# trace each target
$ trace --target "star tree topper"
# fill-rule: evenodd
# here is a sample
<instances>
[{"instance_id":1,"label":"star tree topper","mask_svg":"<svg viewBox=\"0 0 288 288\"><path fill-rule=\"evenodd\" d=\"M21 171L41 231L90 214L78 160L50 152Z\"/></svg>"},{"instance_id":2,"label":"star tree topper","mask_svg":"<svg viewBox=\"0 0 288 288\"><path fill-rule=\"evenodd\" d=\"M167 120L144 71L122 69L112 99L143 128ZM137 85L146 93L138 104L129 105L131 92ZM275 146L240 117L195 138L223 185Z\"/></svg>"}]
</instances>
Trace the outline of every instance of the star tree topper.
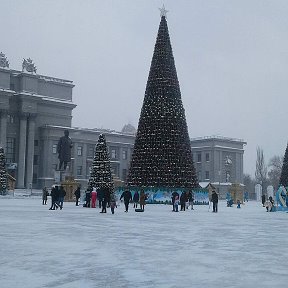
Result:
<instances>
[{"instance_id":1,"label":"star tree topper","mask_svg":"<svg viewBox=\"0 0 288 288\"><path fill-rule=\"evenodd\" d=\"M166 10L164 4L163 4L162 8L159 8L160 12L160 17L164 16L166 18L167 11L168 12L170 11Z\"/></svg>"}]
</instances>

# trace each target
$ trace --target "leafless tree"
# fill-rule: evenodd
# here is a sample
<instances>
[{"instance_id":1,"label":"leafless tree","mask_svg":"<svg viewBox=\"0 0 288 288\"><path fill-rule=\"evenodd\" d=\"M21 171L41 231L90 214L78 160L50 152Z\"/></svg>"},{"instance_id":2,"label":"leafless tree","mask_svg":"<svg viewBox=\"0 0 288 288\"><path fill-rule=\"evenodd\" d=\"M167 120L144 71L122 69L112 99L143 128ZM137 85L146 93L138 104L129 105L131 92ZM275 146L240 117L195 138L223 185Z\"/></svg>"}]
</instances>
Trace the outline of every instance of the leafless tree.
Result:
<instances>
[{"instance_id":1,"label":"leafless tree","mask_svg":"<svg viewBox=\"0 0 288 288\"><path fill-rule=\"evenodd\" d=\"M255 179L251 179L253 178L248 174L244 174L243 177L243 183L245 186L245 192L248 192L249 196L249 199L256 199L255 190Z\"/></svg>"},{"instance_id":2,"label":"leafless tree","mask_svg":"<svg viewBox=\"0 0 288 288\"><path fill-rule=\"evenodd\" d=\"M273 156L270 160L268 165L269 169L268 174L269 181L275 190L277 190L279 185L279 182L281 174L283 162L283 156Z\"/></svg>"},{"instance_id":3,"label":"leafless tree","mask_svg":"<svg viewBox=\"0 0 288 288\"><path fill-rule=\"evenodd\" d=\"M257 183L261 184L263 193L265 193L267 186L268 182L267 175L267 165L265 164L265 160L263 150L258 145L257 150L256 168L255 173L255 179Z\"/></svg>"}]
</instances>

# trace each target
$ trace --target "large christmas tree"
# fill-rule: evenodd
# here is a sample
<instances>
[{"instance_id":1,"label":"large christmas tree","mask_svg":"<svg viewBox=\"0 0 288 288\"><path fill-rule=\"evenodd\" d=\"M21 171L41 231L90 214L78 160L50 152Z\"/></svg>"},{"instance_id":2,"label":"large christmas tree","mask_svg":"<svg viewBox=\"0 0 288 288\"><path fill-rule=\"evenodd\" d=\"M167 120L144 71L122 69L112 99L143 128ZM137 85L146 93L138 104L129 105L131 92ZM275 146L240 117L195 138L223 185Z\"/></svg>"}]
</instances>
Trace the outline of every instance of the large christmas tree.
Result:
<instances>
[{"instance_id":1,"label":"large christmas tree","mask_svg":"<svg viewBox=\"0 0 288 288\"><path fill-rule=\"evenodd\" d=\"M282 185L285 187L288 187L288 143L287 145L284 157L282 168L279 184L279 186Z\"/></svg>"},{"instance_id":2,"label":"large christmas tree","mask_svg":"<svg viewBox=\"0 0 288 288\"><path fill-rule=\"evenodd\" d=\"M146 88L144 100L139 121L138 128L127 181L129 186L146 187L186 187L191 188L198 187L198 183L192 157L191 146L186 122L185 113L182 102L180 89L172 51L166 19L165 9L161 9L161 19L150 70Z\"/></svg>"},{"instance_id":3,"label":"large christmas tree","mask_svg":"<svg viewBox=\"0 0 288 288\"><path fill-rule=\"evenodd\" d=\"M6 194L7 188L7 179L6 162L4 152L4 150L1 146L0 148L0 194L2 195Z\"/></svg>"},{"instance_id":4,"label":"large christmas tree","mask_svg":"<svg viewBox=\"0 0 288 288\"><path fill-rule=\"evenodd\" d=\"M98 141L96 145L94 158L91 170L88 186L91 190L93 187L102 188L107 188L109 189L111 194L113 194L114 190L114 185L111 170L110 159L107 147L105 136L101 134L100 133Z\"/></svg>"}]
</instances>

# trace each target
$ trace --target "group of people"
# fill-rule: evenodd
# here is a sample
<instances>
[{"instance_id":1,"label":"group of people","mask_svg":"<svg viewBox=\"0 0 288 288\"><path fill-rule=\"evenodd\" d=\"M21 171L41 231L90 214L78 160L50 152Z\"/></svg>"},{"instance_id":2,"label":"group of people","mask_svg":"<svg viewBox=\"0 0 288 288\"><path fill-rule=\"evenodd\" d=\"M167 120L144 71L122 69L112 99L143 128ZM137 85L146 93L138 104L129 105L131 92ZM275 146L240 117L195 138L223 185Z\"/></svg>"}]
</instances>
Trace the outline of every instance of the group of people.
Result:
<instances>
[{"instance_id":1,"label":"group of people","mask_svg":"<svg viewBox=\"0 0 288 288\"><path fill-rule=\"evenodd\" d=\"M117 204L116 200L115 195L110 193L110 189L105 187L101 188L95 188L95 186L92 190L88 188L85 194L85 202L82 207L92 208L96 208L98 200L98 207L103 210L99 213L107 213L107 208L111 208L111 213L114 214L116 207L117 209ZM136 191L133 196L129 189L125 189L121 195L119 200L124 202L125 212L128 212L130 202L133 202L134 206L133 206L137 211L138 205L141 205L139 210L143 211L146 203L147 198L147 194L142 189L140 192ZM79 206L80 192L80 187L78 187L74 193L76 200L76 206Z\"/></svg>"},{"instance_id":2,"label":"group of people","mask_svg":"<svg viewBox=\"0 0 288 288\"><path fill-rule=\"evenodd\" d=\"M83 206L83 207L90 208L96 208L96 203L98 198L98 204L99 208L103 208L102 209L100 213L107 213L107 207L111 207L111 211L113 215L114 214L114 210L116 207L116 201L113 196L111 197L110 189L107 187L100 187L98 188L94 187L92 189L90 188L89 187L86 191L85 198L85 202ZM77 189L74 194L75 194L76 198L76 206L80 205L78 204L79 198L77 198L79 192Z\"/></svg>"},{"instance_id":3,"label":"group of people","mask_svg":"<svg viewBox=\"0 0 288 288\"><path fill-rule=\"evenodd\" d=\"M178 212L178 207L180 203L180 207L181 205L180 211L184 211L190 207L188 206L191 206L191 210L194 210L193 206L194 204L194 195L192 191L182 192L179 199L179 193L175 191L175 192L172 193L171 202L172 200L172 211L174 212Z\"/></svg>"},{"instance_id":4,"label":"group of people","mask_svg":"<svg viewBox=\"0 0 288 288\"><path fill-rule=\"evenodd\" d=\"M51 195L50 193L51 199L51 208L50 206L49 210L54 210L60 208L61 211L63 208L64 198L66 194L66 192L63 186L62 185L58 186L59 185L54 185L51 190ZM47 205L47 196L49 195L47 187L45 187L43 188L42 199L42 203L43 205Z\"/></svg>"},{"instance_id":5,"label":"group of people","mask_svg":"<svg viewBox=\"0 0 288 288\"><path fill-rule=\"evenodd\" d=\"M261 197L261 201L264 208L265 207L267 212L271 212L275 211L275 205L274 200L272 196L269 196L267 200L265 195L264 193Z\"/></svg>"}]
</instances>

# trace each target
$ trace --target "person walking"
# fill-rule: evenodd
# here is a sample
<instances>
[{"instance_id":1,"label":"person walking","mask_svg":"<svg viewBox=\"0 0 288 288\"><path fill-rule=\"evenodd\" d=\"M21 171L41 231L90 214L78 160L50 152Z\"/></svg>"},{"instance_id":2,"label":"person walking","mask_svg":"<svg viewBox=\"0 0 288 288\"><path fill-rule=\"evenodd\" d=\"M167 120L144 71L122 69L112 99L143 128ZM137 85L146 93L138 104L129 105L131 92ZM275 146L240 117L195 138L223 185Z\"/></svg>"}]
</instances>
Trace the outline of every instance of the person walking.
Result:
<instances>
[{"instance_id":1,"label":"person walking","mask_svg":"<svg viewBox=\"0 0 288 288\"><path fill-rule=\"evenodd\" d=\"M79 206L79 201L81 193L80 186L78 186L74 193L74 194L76 198L76 206Z\"/></svg>"},{"instance_id":2,"label":"person walking","mask_svg":"<svg viewBox=\"0 0 288 288\"><path fill-rule=\"evenodd\" d=\"M140 195L140 210L141 208L144 212L144 208L146 203L145 199L146 201L146 196L144 190L141 190ZM136 207L137 209L137 206Z\"/></svg>"},{"instance_id":3,"label":"person walking","mask_svg":"<svg viewBox=\"0 0 288 288\"><path fill-rule=\"evenodd\" d=\"M107 204L110 203L110 192L109 188L105 187L106 188L102 188L103 193L102 204L102 211L99 213L106 213Z\"/></svg>"},{"instance_id":4,"label":"person walking","mask_svg":"<svg viewBox=\"0 0 288 288\"><path fill-rule=\"evenodd\" d=\"M66 192L63 186L61 184L59 191L59 198L58 202L59 204L60 210L62 210L64 201L64 197L66 196Z\"/></svg>"},{"instance_id":5,"label":"person walking","mask_svg":"<svg viewBox=\"0 0 288 288\"><path fill-rule=\"evenodd\" d=\"M58 206L57 204L59 191L58 190L58 186L53 186L51 190L51 208L50 206L49 210L56 210L54 209L59 207Z\"/></svg>"},{"instance_id":6,"label":"person walking","mask_svg":"<svg viewBox=\"0 0 288 288\"><path fill-rule=\"evenodd\" d=\"M212 192L212 198L213 208L213 212L216 213L218 212L218 195L214 189Z\"/></svg>"},{"instance_id":7,"label":"person walking","mask_svg":"<svg viewBox=\"0 0 288 288\"><path fill-rule=\"evenodd\" d=\"M95 187L93 187L93 189L91 193L91 208L96 208L96 202L97 196L97 192Z\"/></svg>"},{"instance_id":8,"label":"person walking","mask_svg":"<svg viewBox=\"0 0 288 288\"><path fill-rule=\"evenodd\" d=\"M180 199L180 203L181 207L180 211L185 211L185 207L187 198L186 197L186 193L183 191L181 194Z\"/></svg>"},{"instance_id":9,"label":"person walking","mask_svg":"<svg viewBox=\"0 0 288 288\"><path fill-rule=\"evenodd\" d=\"M128 212L129 204L130 201L132 201L132 195L128 188L126 188L124 192L121 195L120 200L124 199L125 211L126 212Z\"/></svg>"},{"instance_id":10,"label":"person walking","mask_svg":"<svg viewBox=\"0 0 288 288\"><path fill-rule=\"evenodd\" d=\"M42 205L47 205L47 200L49 192L48 191L47 187L44 187L42 191Z\"/></svg>"},{"instance_id":11,"label":"person walking","mask_svg":"<svg viewBox=\"0 0 288 288\"><path fill-rule=\"evenodd\" d=\"M138 191L136 191L133 196L133 200L134 204L133 208L137 208L139 200L139 195Z\"/></svg>"}]
</instances>

